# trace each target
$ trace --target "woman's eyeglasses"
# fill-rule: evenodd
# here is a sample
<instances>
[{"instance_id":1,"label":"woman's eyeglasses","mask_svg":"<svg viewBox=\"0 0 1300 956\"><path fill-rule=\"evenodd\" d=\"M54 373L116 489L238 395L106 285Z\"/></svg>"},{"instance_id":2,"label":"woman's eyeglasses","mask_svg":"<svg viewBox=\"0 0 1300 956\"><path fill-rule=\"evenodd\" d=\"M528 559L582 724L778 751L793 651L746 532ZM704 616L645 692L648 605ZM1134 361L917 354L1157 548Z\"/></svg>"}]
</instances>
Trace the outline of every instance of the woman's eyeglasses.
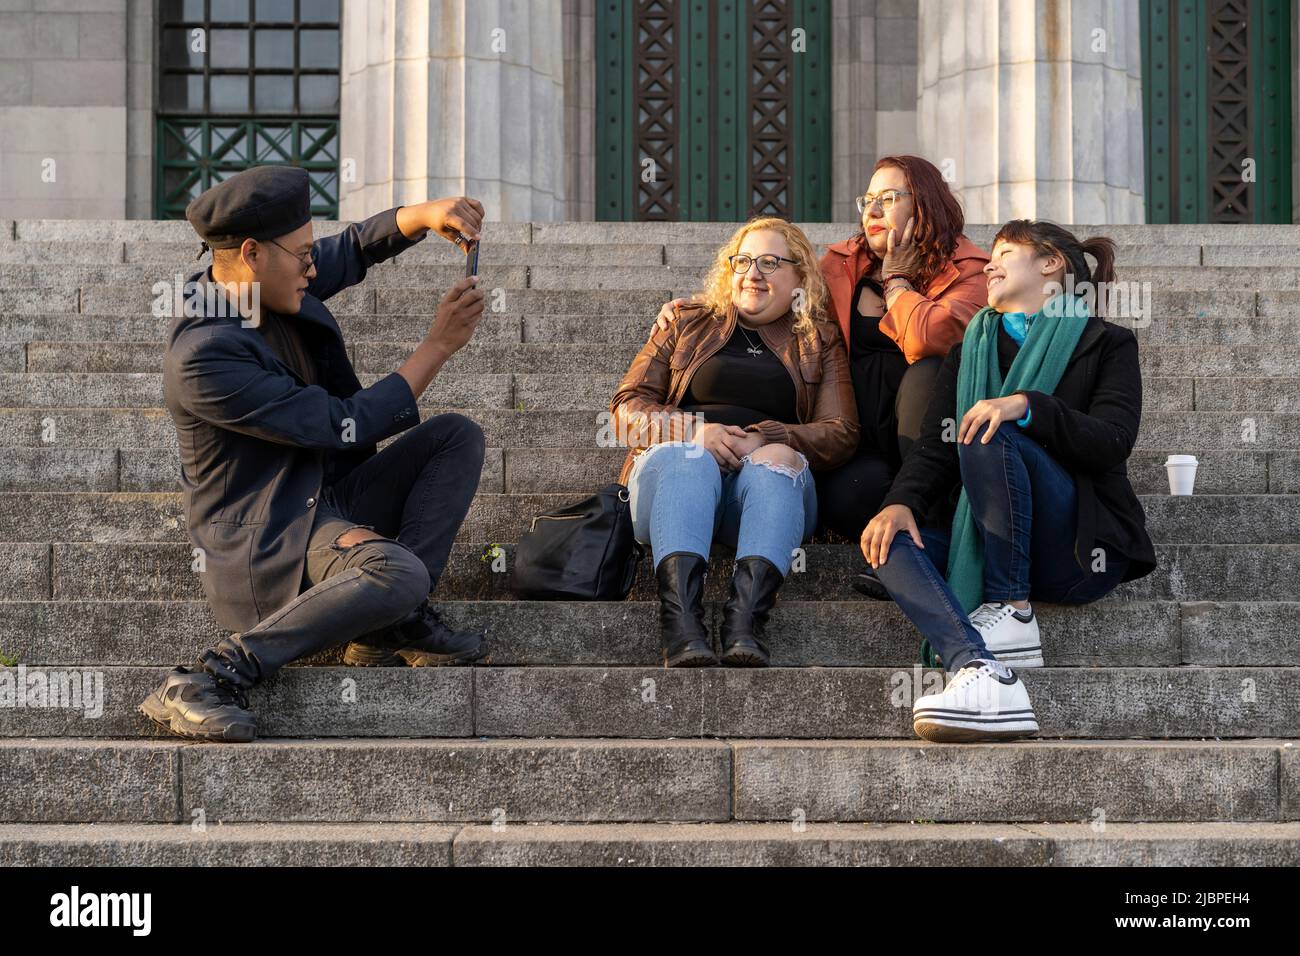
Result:
<instances>
[{"instance_id":1,"label":"woman's eyeglasses","mask_svg":"<svg viewBox=\"0 0 1300 956\"><path fill-rule=\"evenodd\" d=\"M733 271L738 274L744 274L750 271L752 263L757 263L759 272L764 275L769 275L775 272L779 267L781 262L797 264L795 260L771 254L765 254L755 257L744 254L736 254L728 257L728 261Z\"/></svg>"},{"instance_id":2,"label":"woman's eyeglasses","mask_svg":"<svg viewBox=\"0 0 1300 956\"><path fill-rule=\"evenodd\" d=\"M902 190L888 189L875 196L869 193L856 198L857 208L860 214L865 214L868 209L878 203L884 212L890 212L898 197L912 195L910 191Z\"/></svg>"},{"instance_id":3,"label":"woman's eyeglasses","mask_svg":"<svg viewBox=\"0 0 1300 956\"><path fill-rule=\"evenodd\" d=\"M305 274L310 271L315 262L314 245L305 254L301 255L296 254L272 238L267 240L300 261L301 274Z\"/></svg>"}]
</instances>

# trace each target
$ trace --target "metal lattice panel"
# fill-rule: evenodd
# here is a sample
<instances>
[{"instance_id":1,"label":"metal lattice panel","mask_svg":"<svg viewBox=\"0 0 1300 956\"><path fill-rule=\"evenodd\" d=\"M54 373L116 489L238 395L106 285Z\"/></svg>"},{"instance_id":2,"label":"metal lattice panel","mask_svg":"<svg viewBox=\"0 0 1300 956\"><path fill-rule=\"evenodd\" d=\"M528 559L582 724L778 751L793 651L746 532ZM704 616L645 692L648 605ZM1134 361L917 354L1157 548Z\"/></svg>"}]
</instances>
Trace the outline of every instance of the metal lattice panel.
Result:
<instances>
[{"instance_id":1,"label":"metal lattice panel","mask_svg":"<svg viewBox=\"0 0 1300 956\"><path fill-rule=\"evenodd\" d=\"M1208 12L1208 73L1210 221L1223 223L1250 222L1254 219L1252 204L1254 191L1251 183L1243 181L1243 163L1252 153L1251 100L1252 96L1248 20L1249 0L1210 0Z\"/></svg>"},{"instance_id":2,"label":"metal lattice panel","mask_svg":"<svg viewBox=\"0 0 1300 956\"><path fill-rule=\"evenodd\" d=\"M750 162L749 190L753 215L790 216L792 207L790 186L792 58L790 36L791 5L783 0L753 0L750 11L749 128Z\"/></svg>"},{"instance_id":3,"label":"metal lattice panel","mask_svg":"<svg viewBox=\"0 0 1300 956\"><path fill-rule=\"evenodd\" d=\"M157 215L161 218L182 218L189 202L210 187L239 171L257 165L292 165L304 167L309 173L312 216L327 218L337 218L338 170L338 125L337 121L299 120L272 122L245 120L186 118L159 118L157 132Z\"/></svg>"},{"instance_id":4,"label":"metal lattice panel","mask_svg":"<svg viewBox=\"0 0 1300 956\"><path fill-rule=\"evenodd\" d=\"M637 181L635 218L639 220L677 220L676 172L677 128L677 3L673 0L637 0L634 16L635 44L633 55L634 87L633 106L635 119L633 137ZM653 175L648 182L646 159Z\"/></svg>"}]
</instances>

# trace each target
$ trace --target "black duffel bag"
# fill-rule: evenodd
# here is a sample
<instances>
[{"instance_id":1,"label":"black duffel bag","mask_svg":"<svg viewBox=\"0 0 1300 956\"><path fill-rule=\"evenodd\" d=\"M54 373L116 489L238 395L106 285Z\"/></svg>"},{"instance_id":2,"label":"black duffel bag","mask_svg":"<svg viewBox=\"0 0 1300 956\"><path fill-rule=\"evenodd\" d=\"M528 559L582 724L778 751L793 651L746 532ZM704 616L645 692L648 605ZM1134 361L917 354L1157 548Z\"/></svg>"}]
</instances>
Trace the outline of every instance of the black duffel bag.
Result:
<instances>
[{"instance_id":1,"label":"black duffel bag","mask_svg":"<svg viewBox=\"0 0 1300 956\"><path fill-rule=\"evenodd\" d=\"M512 590L519 598L543 600L624 600L631 591L645 549L634 539L627 487L614 482L592 496L574 504L533 518L529 529L518 540L511 582Z\"/></svg>"}]
</instances>

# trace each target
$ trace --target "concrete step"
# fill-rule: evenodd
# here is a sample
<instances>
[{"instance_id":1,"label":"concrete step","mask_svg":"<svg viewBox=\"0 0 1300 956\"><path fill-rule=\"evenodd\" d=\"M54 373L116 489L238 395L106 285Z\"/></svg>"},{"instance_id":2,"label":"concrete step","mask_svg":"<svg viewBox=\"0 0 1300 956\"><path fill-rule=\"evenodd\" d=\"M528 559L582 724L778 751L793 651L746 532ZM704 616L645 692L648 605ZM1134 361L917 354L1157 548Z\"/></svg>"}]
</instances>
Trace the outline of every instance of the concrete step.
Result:
<instances>
[{"instance_id":1,"label":"concrete step","mask_svg":"<svg viewBox=\"0 0 1300 956\"><path fill-rule=\"evenodd\" d=\"M445 372L439 375L419 401L423 407L578 410L603 408L618 387L622 375L614 373L502 372L496 373ZM164 407L164 389L162 372L0 371L0 395L9 407ZM1185 411L1198 410L1287 413L1300 414L1300 378L1260 377L1170 377L1151 375L1143 379L1143 402L1145 411ZM378 377L369 372L363 385Z\"/></svg>"},{"instance_id":2,"label":"concrete step","mask_svg":"<svg viewBox=\"0 0 1300 956\"><path fill-rule=\"evenodd\" d=\"M636 264L563 264L540 255L531 263L507 260L480 263L483 289L627 290L673 289L688 292L701 288L718 248L711 245L656 253ZM0 288L77 287L88 293L95 286L138 294L161 282L180 288L190 276L209 263L179 256L168 261L123 263L119 260L59 263L43 262L0 262ZM1234 281L1240 287L1264 291L1296 291L1300 286L1300 269L1259 265L1259 259L1236 252L1213 257L1221 264L1206 265L1184 262L1119 265L1116 282L1127 285L1125 293L1143 295L1141 285L1172 290L1214 290ZM463 260L401 260L369 271L366 282L371 286L417 289L434 286L443 289L464 274Z\"/></svg>"},{"instance_id":3,"label":"concrete step","mask_svg":"<svg viewBox=\"0 0 1300 956\"><path fill-rule=\"evenodd\" d=\"M210 258L196 259L197 237L187 241L165 242L133 240L33 241L0 242L0 264L27 265L52 265L64 268L83 266L87 263L181 267L194 272L210 264ZM494 242L485 240L480 251L480 266L584 266L601 265L634 266L665 264L664 245L652 243L560 244L535 245L527 242ZM411 265L434 264L464 266L464 254L456 247L441 241L430 241L419 244L388 261L389 266L403 268ZM1181 247L1175 252L1152 258L1146 247L1138 246L1123 251L1134 264L1188 265L1199 264L1200 248L1193 246Z\"/></svg>"},{"instance_id":4,"label":"concrete step","mask_svg":"<svg viewBox=\"0 0 1300 956\"><path fill-rule=\"evenodd\" d=\"M157 541L187 541L181 492L14 492L0 493L0 542ZM1152 541L1169 544L1300 544L1300 495L1232 495L1156 496L1141 496ZM573 494L481 494L477 495L459 535L460 540L514 542L527 531L534 517L572 503Z\"/></svg>"},{"instance_id":5,"label":"concrete step","mask_svg":"<svg viewBox=\"0 0 1300 956\"><path fill-rule=\"evenodd\" d=\"M10 447L0 459L0 491L176 491L179 461L174 450L166 448L86 448L56 447ZM617 476L626 452L618 448L512 448L487 447L480 491L487 493L566 493L578 498L613 481ZM1200 451L1196 485L1197 494L1300 494L1300 451ZM1164 463L1171 450L1137 450L1128 462L1129 478L1138 494L1168 495L1169 487Z\"/></svg>"},{"instance_id":6,"label":"concrete step","mask_svg":"<svg viewBox=\"0 0 1300 956\"><path fill-rule=\"evenodd\" d=\"M483 228L484 245L504 243L564 244L659 243L720 243L733 234L739 224L734 222L486 222ZM1271 247L1300 244L1300 227L1284 224L1170 224L1164 225L1076 224L1069 227L1078 236L1107 235L1120 245L1221 245ZM118 220L0 219L0 240L81 242L88 241L135 241L185 243L198 251L192 228L185 221ZM798 222L812 243L822 244L841 240L853 235L857 222ZM965 236L987 248L1000 224L966 223ZM348 223L330 220L313 220L315 236L333 235L346 227ZM422 245L438 245L433 239Z\"/></svg>"},{"instance_id":7,"label":"concrete step","mask_svg":"<svg viewBox=\"0 0 1300 956\"><path fill-rule=\"evenodd\" d=\"M914 668L790 668L536 667L400 668L288 667L249 696L261 737L706 738L913 739L911 708L916 697L942 689L943 674ZM1300 667L1048 668L1022 672L1044 738L1149 739L1300 737ZM165 667L50 668L22 665L0 673L0 738L170 737L135 709L167 673Z\"/></svg>"},{"instance_id":8,"label":"concrete step","mask_svg":"<svg viewBox=\"0 0 1300 956\"><path fill-rule=\"evenodd\" d=\"M1151 308L1121 320L1131 326L1145 326L1148 320L1176 315L1207 317L1229 314L1278 318L1295 315L1300 292L1285 276L1276 278L1271 270L1262 270L1259 284L1236 268L1219 270L1222 275L1202 276L1202 270L1165 270L1173 275L1153 275L1153 270L1135 271L1125 277L1141 293L1140 304ZM556 289L534 283L531 288L483 286L492 293L487 308L496 313L617 315L638 314L651 319L669 297L698 293L701 283L697 273L691 275L665 267L625 289L594 288ZM93 314L131 316L170 315L176 308L173 299L178 288L174 274L166 280L172 287L156 293L153 282L90 284L80 287L43 280L40 284L0 289L0 315ZM329 307L336 316L367 314L415 314L431 316L446 288L408 287L368 281L329 298ZM1216 291L1224 287L1249 289L1228 297ZM388 282L405 274L397 267L393 267ZM553 270L563 281L568 269Z\"/></svg>"},{"instance_id":9,"label":"concrete step","mask_svg":"<svg viewBox=\"0 0 1300 956\"><path fill-rule=\"evenodd\" d=\"M533 822L904 822L1289 822L1300 818L1300 762L1290 741L1033 741L980 745L935 745L917 741L514 740L260 740L246 745L217 747L167 741L0 740L0 823L190 823L198 809L207 823Z\"/></svg>"},{"instance_id":10,"label":"concrete step","mask_svg":"<svg viewBox=\"0 0 1300 956\"><path fill-rule=\"evenodd\" d=\"M166 316L172 308L171 300L153 293L149 284L94 284L82 288L48 285L0 289L0 315L33 315L78 314L133 316ZM651 319L672 295L693 293L694 288L672 291L666 287L643 291L564 291L523 288L495 293L486 308L495 313L568 314L642 314ZM431 318L445 289L380 288L369 282L342 291L327 301L334 316L364 314L418 314Z\"/></svg>"},{"instance_id":11,"label":"concrete step","mask_svg":"<svg viewBox=\"0 0 1300 956\"><path fill-rule=\"evenodd\" d=\"M633 241L615 241L599 243L502 242L485 239L480 255L481 265L596 266L642 266L659 264L693 266L712 262L724 236L713 242L644 243ZM196 260L197 239L192 236L184 241L110 240L23 240L0 243L0 264L78 266L87 263L163 264L190 267L208 259ZM1115 265L1120 269L1145 266L1193 267L1206 266L1255 266L1274 257L1284 262L1300 257L1300 246L1161 244L1146 242L1117 244ZM397 265L417 263L463 264L463 254L459 249L439 240L421 243L389 261ZM818 256L825 252L825 242L816 245Z\"/></svg>"},{"instance_id":12,"label":"concrete step","mask_svg":"<svg viewBox=\"0 0 1300 956\"><path fill-rule=\"evenodd\" d=\"M69 600L74 601L195 599L203 597L189 543L10 543L0 555L0 591L10 600ZM1158 568L1146 577L1118 586L1109 599L1120 601L1291 601L1298 597L1295 582L1300 575L1300 545L1157 545ZM434 593L438 600L511 600L508 572L515 552L510 543L455 543L447 567ZM811 544L804 546L806 570L792 573L782 587L788 600L841 600L852 597L851 582L865 564L855 544ZM711 561L705 600L725 601L734 559L718 547ZM656 592L646 558L630 596L634 600L654 600Z\"/></svg>"},{"instance_id":13,"label":"concrete step","mask_svg":"<svg viewBox=\"0 0 1300 956\"><path fill-rule=\"evenodd\" d=\"M1098 827L1088 823L1040 824L793 824L786 823L437 825L433 824L229 824L196 832L190 824L0 824L0 866L618 866L1268 866L1300 866L1300 823L1116 823Z\"/></svg>"},{"instance_id":14,"label":"concrete step","mask_svg":"<svg viewBox=\"0 0 1300 956\"><path fill-rule=\"evenodd\" d=\"M449 359L442 374L499 374L504 373L597 374L621 379L640 348L634 343L507 342L489 339L473 341ZM1141 349L1140 360L1144 375L1168 377L1295 377L1300 367L1300 345L1273 344L1266 346L1221 346L1149 344ZM162 342L108 342L55 341L25 343L26 365L17 371L36 373L74 372L89 373L160 373L166 348ZM350 349L357 374L387 375L400 366L416 348L419 342L362 341L351 342ZM607 405L613 389L609 390L596 407ZM7 343L12 354L17 343Z\"/></svg>"},{"instance_id":15,"label":"concrete step","mask_svg":"<svg viewBox=\"0 0 1300 956\"><path fill-rule=\"evenodd\" d=\"M1215 344L1246 344L1254 337L1263 345L1278 341L1294 341L1297 330L1297 293L1189 292L1152 290L1150 315L1121 321L1144 341L1177 340L1184 337ZM163 341L172 318L149 309L131 315L113 314L104 315L73 309L62 311L31 311L0 314L0 341L55 340L106 341ZM639 310L595 292L592 301L607 304L609 308L570 313L520 310L510 294L505 295L499 311L487 311L475 335L483 339L485 328L500 319L525 317L537 323L525 340L545 339L546 322L572 330L555 336L556 340L644 342L661 302L647 303ZM337 306L359 304L353 297L329 300L347 340L362 339L413 341L425 334L430 313L341 312Z\"/></svg>"},{"instance_id":16,"label":"concrete step","mask_svg":"<svg viewBox=\"0 0 1300 956\"><path fill-rule=\"evenodd\" d=\"M55 444L68 448L176 448L175 429L166 411L160 408L100 408L46 407L38 408L0 408L0 448L40 448ZM1140 451L1175 449L1181 453L1201 454L1218 451L1264 452L1300 450L1300 414L1187 411L1181 412L1150 412L1143 414L1136 447ZM602 451L610 449L608 412L600 409L568 410L447 409L423 407L422 419L444 411L463 411L483 428L487 446L511 449L574 448Z\"/></svg>"},{"instance_id":17,"label":"concrete step","mask_svg":"<svg viewBox=\"0 0 1300 956\"><path fill-rule=\"evenodd\" d=\"M159 295L154 283L164 283L178 289L184 286L189 276L207 267L208 261L195 262L191 254L188 260L180 259L174 262L135 263L17 264L0 262L0 289L18 289L36 287L73 287L85 290L98 286L131 287L148 292L152 298ZM464 275L464 256L459 263L400 263L372 269L367 273L364 286L430 287L444 290ZM521 289L555 287L553 274L565 270L560 266L530 266L518 264L481 264L480 273L482 288ZM625 266L605 266L611 274L631 277L644 275L646 279L659 278L654 271ZM697 282L700 278L698 268L688 272ZM687 270L672 270L685 275ZM539 274L534 282L531 272ZM167 291L168 299L175 293Z\"/></svg>"},{"instance_id":18,"label":"concrete step","mask_svg":"<svg viewBox=\"0 0 1300 956\"><path fill-rule=\"evenodd\" d=\"M1294 666L1300 663L1300 601L1187 602L1107 600L1084 606L1037 605L1045 657L1054 667ZM189 662L224 635L204 600L107 600L0 600L0 653L17 662L31 665L166 666ZM656 666L660 664L657 600L623 602L445 601L439 607L455 626L486 628L493 646L485 666ZM767 625L774 667L830 666L911 667L917 659L919 636L892 602L868 601L855 594L804 601L781 597ZM342 647L305 659L307 665L341 664ZM720 604L705 605L710 632L720 634Z\"/></svg>"}]
</instances>

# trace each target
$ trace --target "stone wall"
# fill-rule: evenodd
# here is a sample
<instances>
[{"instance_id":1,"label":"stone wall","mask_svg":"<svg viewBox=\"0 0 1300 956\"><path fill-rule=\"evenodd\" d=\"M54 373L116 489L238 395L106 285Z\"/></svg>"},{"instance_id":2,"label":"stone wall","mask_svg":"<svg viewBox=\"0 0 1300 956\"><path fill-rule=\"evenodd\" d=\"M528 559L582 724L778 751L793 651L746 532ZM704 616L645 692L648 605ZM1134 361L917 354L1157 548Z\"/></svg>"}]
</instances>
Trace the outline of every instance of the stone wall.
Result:
<instances>
[{"instance_id":1,"label":"stone wall","mask_svg":"<svg viewBox=\"0 0 1300 956\"><path fill-rule=\"evenodd\" d=\"M864 191L875 162L880 155L917 152L916 104L917 92L917 0L832 0L832 217L837 221L857 222L858 216L853 198Z\"/></svg>"},{"instance_id":2,"label":"stone wall","mask_svg":"<svg viewBox=\"0 0 1300 956\"><path fill-rule=\"evenodd\" d=\"M0 0L0 217L113 218L151 216L152 152L152 4L146 0Z\"/></svg>"}]
</instances>

